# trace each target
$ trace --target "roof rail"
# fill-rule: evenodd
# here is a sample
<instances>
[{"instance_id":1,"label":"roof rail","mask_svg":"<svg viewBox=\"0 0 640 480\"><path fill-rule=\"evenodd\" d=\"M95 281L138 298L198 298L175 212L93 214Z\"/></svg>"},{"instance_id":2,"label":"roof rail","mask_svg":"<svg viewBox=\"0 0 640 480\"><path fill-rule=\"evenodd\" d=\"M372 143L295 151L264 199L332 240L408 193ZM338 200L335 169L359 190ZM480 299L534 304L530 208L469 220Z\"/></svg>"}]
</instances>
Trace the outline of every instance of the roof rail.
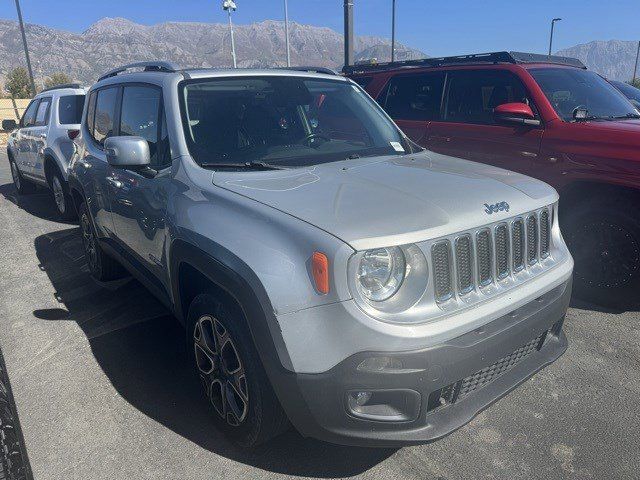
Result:
<instances>
[{"instance_id":1,"label":"roof rail","mask_svg":"<svg viewBox=\"0 0 640 480\"><path fill-rule=\"evenodd\" d=\"M142 68L145 73L150 71L157 72L165 72L170 73L178 71L178 69L173 63L162 61L146 61L144 62L138 62L125 65L111 70L99 77L97 81L101 81L107 78L113 77L130 69L138 68Z\"/></svg>"},{"instance_id":2,"label":"roof rail","mask_svg":"<svg viewBox=\"0 0 640 480\"><path fill-rule=\"evenodd\" d=\"M39 92L37 93L41 93L53 90L59 89L70 88L75 89L82 88L81 84L77 83L67 83L65 84L60 84L45 88Z\"/></svg>"},{"instance_id":3,"label":"roof rail","mask_svg":"<svg viewBox=\"0 0 640 480\"><path fill-rule=\"evenodd\" d=\"M586 69L586 66L579 60L575 58L531 53L501 51L503 52L495 52L435 58L428 58L393 62L371 63L362 63L343 67L343 73L348 74L364 73L371 71L383 71L392 69L414 67L436 67L463 64L502 63L520 64L529 63L548 63L571 66L579 68Z\"/></svg>"},{"instance_id":4,"label":"roof rail","mask_svg":"<svg viewBox=\"0 0 640 480\"><path fill-rule=\"evenodd\" d=\"M338 72L332 69L326 67L304 66L291 66L289 67L278 67L278 68L286 70L298 71L314 73L318 73L332 75L338 75Z\"/></svg>"}]
</instances>

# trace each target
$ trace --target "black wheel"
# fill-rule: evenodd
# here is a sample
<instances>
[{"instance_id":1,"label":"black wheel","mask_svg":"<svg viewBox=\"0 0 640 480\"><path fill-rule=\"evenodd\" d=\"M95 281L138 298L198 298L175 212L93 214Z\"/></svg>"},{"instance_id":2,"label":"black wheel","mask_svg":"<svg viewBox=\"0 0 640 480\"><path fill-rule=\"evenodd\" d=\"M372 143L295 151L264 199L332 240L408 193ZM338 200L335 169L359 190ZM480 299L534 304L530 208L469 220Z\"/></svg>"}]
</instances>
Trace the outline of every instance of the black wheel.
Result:
<instances>
[{"instance_id":1,"label":"black wheel","mask_svg":"<svg viewBox=\"0 0 640 480\"><path fill-rule=\"evenodd\" d=\"M624 308L637 304L640 290L640 216L636 207L638 198L624 196L607 198L603 197L592 198L564 212L560 216L563 234L575 261L574 276L574 291L579 298L605 306ZM620 208L626 204L628 208Z\"/></svg>"},{"instance_id":2,"label":"black wheel","mask_svg":"<svg viewBox=\"0 0 640 480\"><path fill-rule=\"evenodd\" d=\"M10 166L13 182L18 194L23 195L32 193L36 190L36 186L32 183L24 179L15 162L11 155L9 158Z\"/></svg>"},{"instance_id":3,"label":"black wheel","mask_svg":"<svg viewBox=\"0 0 640 480\"><path fill-rule=\"evenodd\" d=\"M79 220L85 256L92 276L99 281L108 281L120 278L125 274L123 267L118 262L103 251L98 241L94 224L84 201L79 208Z\"/></svg>"},{"instance_id":4,"label":"black wheel","mask_svg":"<svg viewBox=\"0 0 640 480\"><path fill-rule=\"evenodd\" d=\"M246 447L256 446L285 431L289 423L275 395L260 361L244 319L238 308L227 308L211 294L200 294L193 301L189 309L187 325L187 335L188 349L198 378L211 405L214 420L219 428L237 443Z\"/></svg>"},{"instance_id":5,"label":"black wheel","mask_svg":"<svg viewBox=\"0 0 640 480\"><path fill-rule=\"evenodd\" d=\"M52 192L57 210L62 219L67 220L73 220L77 218L77 215L75 211L72 198L71 198L68 186L57 168L52 171L49 181L49 185Z\"/></svg>"}]
</instances>

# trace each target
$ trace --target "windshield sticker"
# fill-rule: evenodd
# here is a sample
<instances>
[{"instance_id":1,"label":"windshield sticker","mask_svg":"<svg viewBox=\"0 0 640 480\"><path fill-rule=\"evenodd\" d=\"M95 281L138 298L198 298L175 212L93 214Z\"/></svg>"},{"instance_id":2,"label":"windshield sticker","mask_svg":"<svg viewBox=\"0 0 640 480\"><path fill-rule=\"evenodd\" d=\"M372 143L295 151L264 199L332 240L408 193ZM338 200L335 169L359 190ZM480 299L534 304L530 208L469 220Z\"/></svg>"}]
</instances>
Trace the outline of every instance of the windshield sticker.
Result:
<instances>
[{"instance_id":1,"label":"windshield sticker","mask_svg":"<svg viewBox=\"0 0 640 480\"><path fill-rule=\"evenodd\" d=\"M399 142L397 142L391 141L390 144L393 149L398 152L405 152L405 150Z\"/></svg>"}]
</instances>

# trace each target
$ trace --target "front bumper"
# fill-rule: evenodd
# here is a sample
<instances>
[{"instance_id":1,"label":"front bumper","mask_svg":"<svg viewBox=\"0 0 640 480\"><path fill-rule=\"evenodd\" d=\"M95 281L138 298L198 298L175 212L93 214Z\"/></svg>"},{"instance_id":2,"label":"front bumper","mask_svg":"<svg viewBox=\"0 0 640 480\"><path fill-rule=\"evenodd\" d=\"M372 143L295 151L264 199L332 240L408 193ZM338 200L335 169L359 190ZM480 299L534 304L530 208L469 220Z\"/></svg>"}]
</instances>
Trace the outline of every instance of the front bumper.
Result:
<instances>
[{"instance_id":1,"label":"front bumper","mask_svg":"<svg viewBox=\"0 0 640 480\"><path fill-rule=\"evenodd\" d=\"M531 302L479 328L453 339L425 349L403 352L362 352L351 356L326 372L316 374L284 373L275 386L279 397L292 423L304 435L335 443L351 445L392 446L429 442L445 435L469 422L477 414L563 354L567 347L567 340L562 330L562 324L571 296L571 278ZM388 421L366 419L353 409L347 392L390 392L391 397L396 395L406 412ZM358 366L366 359L379 356L391 357L400 368L377 372L358 370Z\"/></svg>"}]
</instances>

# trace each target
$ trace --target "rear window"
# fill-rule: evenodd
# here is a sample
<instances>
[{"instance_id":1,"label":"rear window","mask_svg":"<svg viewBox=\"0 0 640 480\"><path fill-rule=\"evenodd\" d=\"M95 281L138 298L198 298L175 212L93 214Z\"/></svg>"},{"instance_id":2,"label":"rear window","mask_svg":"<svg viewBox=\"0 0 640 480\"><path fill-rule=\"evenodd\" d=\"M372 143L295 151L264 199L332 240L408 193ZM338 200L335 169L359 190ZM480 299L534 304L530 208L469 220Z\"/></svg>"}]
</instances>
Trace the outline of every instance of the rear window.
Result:
<instances>
[{"instance_id":1,"label":"rear window","mask_svg":"<svg viewBox=\"0 0 640 480\"><path fill-rule=\"evenodd\" d=\"M69 95L60 97L58 109L59 123L64 125L69 124L80 124L85 99L85 95Z\"/></svg>"}]
</instances>

